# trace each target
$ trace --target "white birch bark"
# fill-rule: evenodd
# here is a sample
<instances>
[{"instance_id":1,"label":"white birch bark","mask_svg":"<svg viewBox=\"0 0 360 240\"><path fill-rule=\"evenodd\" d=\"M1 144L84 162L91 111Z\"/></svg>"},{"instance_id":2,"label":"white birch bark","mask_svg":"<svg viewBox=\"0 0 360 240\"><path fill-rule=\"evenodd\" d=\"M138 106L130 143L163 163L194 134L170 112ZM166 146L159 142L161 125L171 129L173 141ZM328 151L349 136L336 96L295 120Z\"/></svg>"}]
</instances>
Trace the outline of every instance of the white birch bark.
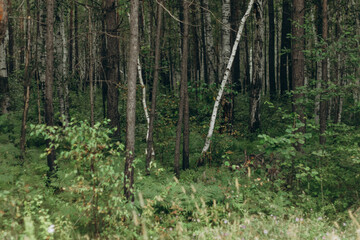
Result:
<instances>
[{"instance_id":1,"label":"white birch bark","mask_svg":"<svg viewBox=\"0 0 360 240\"><path fill-rule=\"evenodd\" d=\"M244 27L246 20L250 14L250 12L254 3L254 0L250 0L247 10L240 23L240 25L239 29L237 33L236 39L234 43L229 61L227 65L221 85L215 102L212 114L208 133L206 139L205 144L202 151L202 156L204 156L207 152L210 146L211 140L213 134L215 123L220 101L222 97L225 86L229 77L230 72L239 43Z\"/></svg>"},{"instance_id":2,"label":"white birch bark","mask_svg":"<svg viewBox=\"0 0 360 240\"><path fill-rule=\"evenodd\" d=\"M149 131L149 127L150 119L147 106L146 99L146 87L143 80L142 75L142 71L140 61L138 58L138 65L137 69L138 71L138 75L140 83L142 90L142 103L146 119L147 123L147 128L146 141L148 141ZM152 156L155 157L155 152L153 147L152 150ZM145 148L145 154L147 154L147 148Z\"/></svg>"}]
</instances>

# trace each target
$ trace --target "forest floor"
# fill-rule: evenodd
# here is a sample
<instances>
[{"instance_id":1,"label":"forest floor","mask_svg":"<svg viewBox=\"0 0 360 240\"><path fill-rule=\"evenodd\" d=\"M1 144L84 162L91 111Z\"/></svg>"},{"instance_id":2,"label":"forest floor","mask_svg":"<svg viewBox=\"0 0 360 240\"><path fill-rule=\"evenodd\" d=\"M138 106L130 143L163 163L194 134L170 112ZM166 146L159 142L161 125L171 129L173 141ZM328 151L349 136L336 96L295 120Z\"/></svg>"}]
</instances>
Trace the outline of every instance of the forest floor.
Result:
<instances>
[{"instance_id":1,"label":"forest floor","mask_svg":"<svg viewBox=\"0 0 360 240\"><path fill-rule=\"evenodd\" d=\"M181 172L181 178L176 180L169 164L163 161L153 165L150 176L145 175L143 168L143 155L136 160L134 202L128 202L123 196L123 155L112 154L114 145L104 149L109 152L98 153L98 161L93 169L91 164L86 157L87 153L78 148L73 151L59 157L57 177L50 180L47 176L47 167L44 141L39 137L33 136L29 137L26 161L20 163L17 133L20 130L15 127L11 129L3 129L0 138L0 239L7 239L333 239L360 239L360 214L355 205L342 211L336 210L336 206L319 194L310 194L305 190L287 189L283 178L274 179L261 167L252 166L248 167L225 164L193 168ZM66 153L68 148L66 144L58 149ZM222 161L228 158L225 153ZM85 133L87 128L83 127Z\"/></svg>"}]
</instances>

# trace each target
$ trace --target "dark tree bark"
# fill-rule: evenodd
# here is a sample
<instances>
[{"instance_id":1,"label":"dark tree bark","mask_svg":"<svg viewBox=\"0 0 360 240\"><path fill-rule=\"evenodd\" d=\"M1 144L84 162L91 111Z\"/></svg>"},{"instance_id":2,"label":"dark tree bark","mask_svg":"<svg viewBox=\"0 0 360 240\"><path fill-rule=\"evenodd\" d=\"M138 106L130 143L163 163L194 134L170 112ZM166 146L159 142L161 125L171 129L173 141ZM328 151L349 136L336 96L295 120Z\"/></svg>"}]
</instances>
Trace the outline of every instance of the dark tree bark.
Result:
<instances>
[{"instance_id":1,"label":"dark tree bark","mask_svg":"<svg viewBox=\"0 0 360 240\"><path fill-rule=\"evenodd\" d=\"M106 62L105 67L107 87L107 116L111 121L110 126L117 129L114 136L120 136L120 128L118 107L119 95L118 87L119 81L119 71L118 67L119 57L119 42L117 37L118 23L117 19L116 10L115 0L105 0L105 14L106 36Z\"/></svg>"},{"instance_id":2,"label":"dark tree bark","mask_svg":"<svg viewBox=\"0 0 360 240\"><path fill-rule=\"evenodd\" d=\"M319 114L320 126L320 136L319 141L322 145L326 143L326 138L324 135L326 130L328 111L328 102L325 98L327 94L326 95L328 80L328 69L327 58L325 57L322 61L322 91L320 103L320 110ZM326 40L327 42L328 28L328 21L327 10L328 6L327 4L327 0L322 0L322 37L324 41L323 50L325 52L327 47Z\"/></svg>"},{"instance_id":3,"label":"dark tree bark","mask_svg":"<svg viewBox=\"0 0 360 240\"><path fill-rule=\"evenodd\" d=\"M291 40L289 36L288 36L291 32L291 7L290 0L283 0L282 26L281 41L281 51L285 51L281 53L280 64L280 81L281 95L284 95L287 91L293 89L290 87L292 84L292 75L291 70L292 72L291 61L291 52L290 54L291 46Z\"/></svg>"},{"instance_id":4,"label":"dark tree bark","mask_svg":"<svg viewBox=\"0 0 360 240\"><path fill-rule=\"evenodd\" d=\"M304 68L305 64L304 51L305 47L304 36L304 19L305 11L304 0L293 0L293 13L292 36L291 50L292 62L292 74L293 90L297 91L299 87L304 87ZM298 103L298 100L304 97L304 93L296 93L296 91L293 95L293 112L297 114L301 122L305 124L304 110L302 104ZM301 144L298 143L295 147L296 147L298 151L301 151ZM305 132L305 126L304 126L300 128L299 127L298 131Z\"/></svg>"},{"instance_id":5,"label":"dark tree bark","mask_svg":"<svg viewBox=\"0 0 360 240\"><path fill-rule=\"evenodd\" d=\"M24 80L23 84L24 88L24 102L23 115L21 129L20 140L20 144L21 160L23 161L25 156L26 148L25 149L26 141L26 125L28 112L29 108L30 92L31 76L30 69L31 43L31 25L30 4L29 0L26 1L27 7L27 17L26 19L27 39L25 55L25 61Z\"/></svg>"},{"instance_id":6,"label":"dark tree bark","mask_svg":"<svg viewBox=\"0 0 360 240\"><path fill-rule=\"evenodd\" d=\"M88 10L88 36L89 52L88 57L89 55L89 75L90 95L90 121L91 127L94 127L95 122L94 117L94 85L93 81L94 63L93 48L93 38L92 27L91 8L88 6L86 6Z\"/></svg>"},{"instance_id":7,"label":"dark tree bark","mask_svg":"<svg viewBox=\"0 0 360 240\"><path fill-rule=\"evenodd\" d=\"M46 5L47 13L46 24L47 22L46 29L46 70L45 93L45 121L47 126L53 126L54 124L53 94L54 70L54 42L53 44L54 36L54 0L48 0ZM56 156L55 153L55 149L50 149L50 153L47 156L47 161L49 169L48 177L50 178L55 172L56 168L55 160ZM50 140L46 141L47 148L50 148Z\"/></svg>"},{"instance_id":8,"label":"dark tree bark","mask_svg":"<svg viewBox=\"0 0 360 240\"><path fill-rule=\"evenodd\" d=\"M254 4L255 16L254 14L255 20L255 35L254 46L253 69L253 77L252 81L250 85L250 117L249 128L250 132L254 132L260 128L260 100L262 84L263 74L263 38L264 30L263 26L264 22L263 15L263 0L257 0Z\"/></svg>"},{"instance_id":9,"label":"dark tree bark","mask_svg":"<svg viewBox=\"0 0 360 240\"><path fill-rule=\"evenodd\" d=\"M189 47L189 13L190 3L186 0L184 0L183 3L184 14L183 43L183 51L181 71L182 84L184 85L183 89L184 93L184 117L183 122L184 120L183 139L183 154L182 169L185 170L189 168L189 154L190 132L189 111L189 107L188 84L188 69Z\"/></svg>"},{"instance_id":10,"label":"dark tree bark","mask_svg":"<svg viewBox=\"0 0 360 240\"><path fill-rule=\"evenodd\" d=\"M154 125L156 110L156 100L158 84L159 75L160 67L160 58L161 54L160 50L161 36L162 21L163 9L159 4L158 8L157 17L157 23L155 49L155 59L154 76L152 90L152 99L150 116L149 127L149 132L147 144L146 168L146 170L149 175L149 171L151 160L152 162L153 143L153 139ZM158 1L162 4L162 0Z\"/></svg>"},{"instance_id":11,"label":"dark tree bark","mask_svg":"<svg viewBox=\"0 0 360 240\"><path fill-rule=\"evenodd\" d=\"M187 80L188 48L188 43L189 25L188 27L189 19L189 3L185 0L183 0L183 36L181 70L181 81L180 92L179 113L176 132L175 154L174 163L174 171L177 178L180 178L180 164L179 162L180 158L180 154L181 136L183 123L184 123L183 144L183 168L188 167L189 161L189 125L188 119L189 117L187 89Z\"/></svg>"},{"instance_id":12,"label":"dark tree bark","mask_svg":"<svg viewBox=\"0 0 360 240\"><path fill-rule=\"evenodd\" d=\"M133 193L134 171L133 162L135 155L135 130L136 108L136 93L137 71L137 63L139 55L139 27L138 23L139 13L139 0L131 0L130 25L130 42L129 55L128 72L127 76L128 80L127 108L126 147L126 158L124 174L124 191L125 197L129 200L133 201L134 199Z\"/></svg>"},{"instance_id":13,"label":"dark tree bark","mask_svg":"<svg viewBox=\"0 0 360 240\"><path fill-rule=\"evenodd\" d=\"M14 71L15 69L14 46L14 36L13 21L11 17L9 18L8 19L8 38L9 36L8 43L8 72L10 76ZM7 8L8 16L11 16L12 14L12 5L11 0L7 0Z\"/></svg>"},{"instance_id":14,"label":"dark tree bark","mask_svg":"<svg viewBox=\"0 0 360 240\"><path fill-rule=\"evenodd\" d=\"M75 1L71 2L70 7L69 25L69 38L68 55L69 60L68 63L68 68L69 74L72 78L73 76L73 44L74 42L73 37L74 25L73 27L74 17L74 2Z\"/></svg>"},{"instance_id":15,"label":"dark tree bark","mask_svg":"<svg viewBox=\"0 0 360 240\"><path fill-rule=\"evenodd\" d=\"M268 0L269 21L269 43L268 47L269 57L269 80L270 98L273 100L276 96L276 88L275 67L275 30L274 17L275 19L274 12L274 0Z\"/></svg>"}]
</instances>

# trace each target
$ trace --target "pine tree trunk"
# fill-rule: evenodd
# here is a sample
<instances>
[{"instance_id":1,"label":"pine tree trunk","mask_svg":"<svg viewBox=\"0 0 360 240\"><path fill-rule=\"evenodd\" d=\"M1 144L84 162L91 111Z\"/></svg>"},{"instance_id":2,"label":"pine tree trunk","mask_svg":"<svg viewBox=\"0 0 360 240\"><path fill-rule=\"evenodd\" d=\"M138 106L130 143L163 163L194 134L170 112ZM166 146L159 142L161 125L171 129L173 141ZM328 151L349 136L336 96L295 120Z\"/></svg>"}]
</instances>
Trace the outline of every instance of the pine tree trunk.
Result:
<instances>
[{"instance_id":1,"label":"pine tree trunk","mask_svg":"<svg viewBox=\"0 0 360 240\"><path fill-rule=\"evenodd\" d=\"M328 61L326 57L322 60L322 92L320 102L320 112L319 116L320 120L320 138L319 140L322 145L326 143L326 136L324 135L326 130L328 111L329 105L328 100L324 99L327 95L328 81ZM327 0L322 0L322 37L324 41L323 50L325 52L326 52L327 44L326 44L328 32L328 27L327 4Z\"/></svg>"},{"instance_id":2,"label":"pine tree trunk","mask_svg":"<svg viewBox=\"0 0 360 240\"><path fill-rule=\"evenodd\" d=\"M119 120L120 116L118 110L119 93L118 89L119 79L118 73L119 73L118 65L119 59L119 44L117 36L118 24L116 12L115 0L106 0L105 5L105 13L106 35L106 60L105 67L107 87L107 117L111 120L110 124L112 128L117 128L115 135L120 137L120 125ZM136 60L136 67L137 65L137 58Z\"/></svg>"},{"instance_id":3,"label":"pine tree trunk","mask_svg":"<svg viewBox=\"0 0 360 240\"><path fill-rule=\"evenodd\" d=\"M152 90L152 99L150 116L149 123L148 132L147 147L146 166L146 170L149 175L150 165L150 164L154 157L153 142L154 144L153 138L155 117L156 111L156 99L157 95L158 83L160 67L160 59L161 53L160 48L161 38L162 20L163 10L162 6L158 5L157 20L156 38L155 43L155 59L154 74ZM160 4L162 4L162 0L159 0Z\"/></svg>"},{"instance_id":4,"label":"pine tree trunk","mask_svg":"<svg viewBox=\"0 0 360 240\"><path fill-rule=\"evenodd\" d=\"M211 13L209 7L209 0L202 0L203 2L203 7L205 35L205 39L206 51L204 54L206 54L207 63L207 68L206 70L208 74L208 84L212 85L211 84L215 83L216 73L216 67L217 69L214 45L213 32L211 21Z\"/></svg>"},{"instance_id":5,"label":"pine tree trunk","mask_svg":"<svg viewBox=\"0 0 360 240\"><path fill-rule=\"evenodd\" d=\"M30 93L31 77L30 68L31 44L31 21L30 8L30 4L29 0L26 1L27 7L27 19L26 23L27 35L27 39L25 55L25 61L24 80L23 84L24 88L24 102L23 115L21 129L20 140L20 144L21 160L24 161L25 154L26 150L26 126L27 118L29 107Z\"/></svg>"},{"instance_id":6,"label":"pine tree trunk","mask_svg":"<svg viewBox=\"0 0 360 240\"><path fill-rule=\"evenodd\" d=\"M182 85L184 85L183 89L184 93L183 95L184 99L184 116L183 123L184 121L183 138L183 154L182 169L185 170L189 168L189 153L190 134L189 111L189 107L188 84L188 69L189 47L189 2L186 0L183 1L184 15L184 22L183 45L183 54L181 70L182 80Z\"/></svg>"},{"instance_id":7,"label":"pine tree trunk","mask_svg":"<svg viewBox=\"0 0 360 240\"><path fill-rule=\"evenodd\" d=\"M304 40L304 27L303 29L304 21L304 0L293 0L293 7L294 9L293 16L291 52L292 58L292 85L295 92L299 88L304 86L304 72L305 68L304 47L305 47ZM296 102L304 97L304 93L294 93L293 98L293 112L297 114L301 122L305 124L304 110L302 104ZM301 144L297 143L295 147L296 147L298 151L301 151ZM305 126L298 128L298 131L305 132Z\"/></svg>"},{"instance_id":8,"label":"pine tree trunk","mask_svg":"<svg viewBox=\"0 0 360 240\"><path fill-rule=\"evenodd\" d=\"M253 59L254 63L253 72L253 76L252 81L250 85L250 114L249 131L254 132L260 128L260 103L262 83L264 78L263 73L263 45L264 29L263 6L263 0L257 0L254 5L255 15L255 30L254 53L254 57Z\"/></svg>"},{"instance_id":9,"label":"pine tree trunk","mask_svg":"<svg viewBox=\"0 0 360 240\"><path fill-rule=\"evenodd\" d=\"M188 40L189 28L188 24L189 20L188 15L189 10L189 6L186 0L182 0L183 6L182 5L183 10L183 22L181 30L183 35L182 42L182 49L181 72L180 95L178 115L178 119L176 131L175 153L174 162L174 171L177 178L180 178L180 157L181 137L183 125L184 122L183 144L184 142L183 149L183 154L187 154L187 156L183 156L183 163L189 155L188 137L188 133L185 133L185 111L189 111L184 109L189 106L188 105L185 94L187 94L187 90L184 88L187 88L187 78L188 44ZM187 130L188 132L188 125ZM187 106L184 105L187 104Z\"/></svg>"},{"instance_id":10,"label":"pine tree trunk","mask_svg":"<svg viewBox=\"0 0 360 240\"><path fill-rule=\"evenodd\" d=\"M92 25L91 8L88 6L86 6L88 11L88 35L89 55L89 75L90 95L90 121L91 127L94 127L95 122L94 117L94 88L93 77L94 65L93 46L93 42Z\"/></svg>"},{"instance_id":11,"label":"pine tree trunk","mask_svg":"<svg viewBox=\"0 0 360 240\"><path fill-rule=\"evenodd\" d=\"M47 22L46 29L46 70L45 93L45 121L47 126L53 126L54 124L53 94L54 70L54 42L53 44L54 34L53 32L54 28L54 0L48 0L46 7L47 13L46 24ZM56 156L55 153L55 149L50 149L50 140L45 141L48 149L49 147L50 152L47 156L47 161L49 169L48 177L50 182L50 177L55 173L56 167L55 160Z\"/></svg>"},{"instance_id":12,"label":"pine tree trunk","mask_svg":"<svg viewBox=\"0 0 360 240\"><path fill-rule=\"evenodd\" d=\"M283 0L282 26L281 39L281 51L287 51L281 55L280 62L280 77L281 95L284 96L287 91L292 89L288 86L290 86L292 81L291 64L291 55L289 51L291 50L291 40L288 35L291 34L291 8L290 1L288 0Z\"/></svg>"},{"instance_id":13,"label":"pine tree trunk","mask_svg":"<svg viewBox=\"0 0 360 240\"><path fill-rule=\"evenodd\" d=\"M269 21L269 43L268 47L269 55L269 78L270 98L273 100L276 96L276 88L275 67L275 30L274 17L275 19L274 12L274 0L268 0Z\"/></svg>"},{"instance_id":14,"label":"pine tree trunk","mask_svg":"<svg viewBox=\"0 0 360 240\"><path fill-rule=\"evenodd\" d=\"M139 0L131 0L130 15L130 41L128 70L127 76L128 82L127 107L126 147L126 157L124 173L124 191L125 197L129 200L134 201L133 189L134 177L134 172L133 161L135 157L135 136L136 104L136 93L137 71L137 63L139 56L139 26L138 22L139 14Z\"/></svg>"}]
</instances>

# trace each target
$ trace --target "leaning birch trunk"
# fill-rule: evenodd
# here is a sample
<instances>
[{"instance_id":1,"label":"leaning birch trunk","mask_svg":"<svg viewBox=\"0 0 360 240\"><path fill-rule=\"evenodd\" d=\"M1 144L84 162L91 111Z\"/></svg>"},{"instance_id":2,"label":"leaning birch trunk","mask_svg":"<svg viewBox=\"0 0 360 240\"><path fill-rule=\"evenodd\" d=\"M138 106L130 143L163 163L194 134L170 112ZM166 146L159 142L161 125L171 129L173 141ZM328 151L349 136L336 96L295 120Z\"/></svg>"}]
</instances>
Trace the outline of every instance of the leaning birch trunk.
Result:
<instances>
[{"instance_id":1,"label":"leaning birch trunk","mask_svg":"<svg viewBox=\"0 0 360 240\"><path fill-rule=\"evenodd\" d=\"M247 11L246 12L241 21L239 29L237 33L236 39L234 43L229 61L227 65L221 85L214 106L212 114L208 133L207 135L205 144L203 148L201 156L204 157L208 150L210 146L211 140L213 134L215 123L220 101L222 97L225 86L229 77L230 72L232 65L239 43L244 27L246 20L250 14L251 9L254 3L254 0L250 0ZM201 159L198 163L202 163Z\"/></svg>"},{"instance_id":2,"label":"leaning birch trunk","mask_svg":"<svg viewBox=\"0 0 360 240\"><path fill-rule=\"evenodd\" d=\"M140 61L138 58L138 67L137 67L139 79L142 90L142 103L145 115L147 122L147 130L146 139L148 142L149 133L149 129L150 119L147 106L146 99L146 87L143 80L142 75L142 71ZM155 156L155 152L153 148L152 149L151 153L153 157ZM145 154L147 154L147 148L145 148Z\"/></svg>"}]
</instances>

